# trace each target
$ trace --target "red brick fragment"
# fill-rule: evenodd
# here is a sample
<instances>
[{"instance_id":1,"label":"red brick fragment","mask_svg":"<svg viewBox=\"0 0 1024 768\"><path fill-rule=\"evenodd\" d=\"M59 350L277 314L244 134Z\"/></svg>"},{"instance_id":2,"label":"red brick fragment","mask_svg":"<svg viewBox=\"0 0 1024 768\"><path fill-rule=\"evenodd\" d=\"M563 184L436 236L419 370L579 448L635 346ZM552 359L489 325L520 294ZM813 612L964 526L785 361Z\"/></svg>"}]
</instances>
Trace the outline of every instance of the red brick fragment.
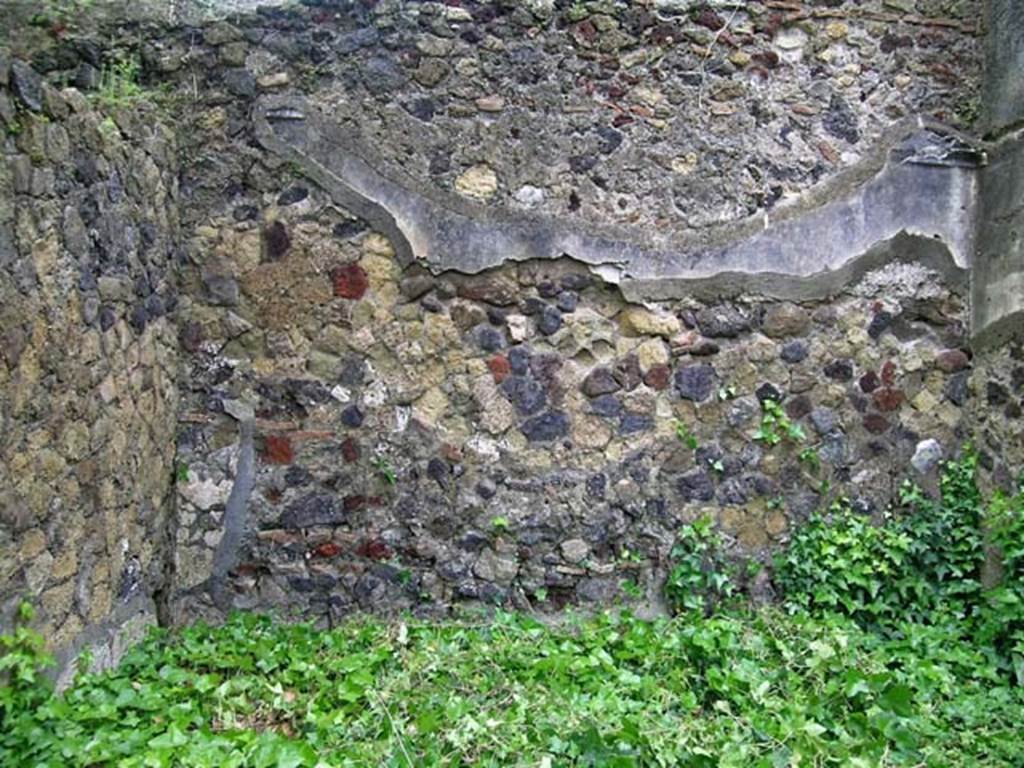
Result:
<instances>
[{"instance_id":1,"label":"red brick fragment","mask_svg":"<svg viewBox=\"0 0 1024 768\"><path fill-rule=\"evenodd\" d=\"M873 413L865 416L863 420L863 425L866 430L873 434L881 434L887 431L890 427L888 420L880 414Z\"/></svg>"},{"instance_id":2,"label":"red brick fragment","mask_svg":"<svg viewBox=\"0 0 1024 768\"><path fill-rule=\"evenodd\" d=\"M888 412L898 409L904 399L904 395L900 390L890 387L884 387L873 392L873 400L876 407L879 411Z\"/></svg>"},{"instance_id":3,"label":"red brick fragment","mask_svg":"<svg viewBox=\"0 0 1024 768\"><path fill-rule=\"evenodd\" d=\"M360 450L358 444L351 438L346 438L341 445L342 457L346 463L354 463L360 459Z\"/></svg>"},{"instance_id":4,"label":"red brick fragment","mask_svg":"<svg viewBox=\"0 0 1024 768\"><path fill-rule=\"evenodd\" d=\"M266 437L264 441L264 459L266 463L271 464L285 465L293 463L294 458L294 451L290 438L286 436L271 435Z\"/></svg>"},{"instance_id":5,"label":"red brick fragment","mask_svg":"<svg viewBox=\"0 0 1024 768\"><path fill-rule=\"evenodd\" d=\"M359 264L350 264L332 269L331 278L333 283L334 295L340 297L348 299L361 299L367 291L369 284L366 271Z\"/></svg>"},{"instance_id":6,"label":"red brick fragment","mask_svg":"<svg viewBox=\"0 0 1024 768\"><path fill-rule=\"evenodd\" d=\"M670 383L671 375L671 371L667 365L655 365L650 368L644 377L644 383L653 390L660 391L667 389Z\"/></svg>"},{"instance_id":7,"label":"red brick fragment","mask_svg":"<svg viewBox=\"0 0 1024 768\"><path fill-rule=\"evenodd\" d=\"M959 349L947 349L938 354L936 358L936 366L942 371L946 373L955 373L968 367L970 360L966 353Z\"/></svg>"},{"instance_id":8,"label":"red brick fragment","mask_svg":"<svg viewBox=\"0 0 1024 768\"><path fill-rule=\"evenodd\" d=\"M495 382L499 384L511 373L511 369L509 361L504 355L499 354L489 359L487 365L491 372Z\"/></svg>"},{"instance_id":9,"label":"red brick fragment","mask_svg":"<svg viewBox=\"0 0 1024 768\"><path fill-rule=\"evenodd\" d=\"M377 538L366 540L360 544L357 550L357 554L366 558L380 561L390 559L393 555L392 551L383 540Z\"/></svg>"},{"instance_id":10,"label":"red brick fragment","mask_svg":"<svg viewBox=\"0 0 1024 768\"><path fill-rule=\"evenodd\" d=\"M339 555L342 551L340 546L333 542L326 542L314 548L312 554L318 557L330 558Z\"/></svg>"},{"instance_id":11,"label":"red brick fragment","mask_svg":"<svg viewBox=\"0 0 1024 768\"><path fill-rule=\"evenodd\" d=\"M881 382L887 387L891 387L895 384L896 372L896 364L890 360L884 363L881 369Z\"/></svg>"}]
</instances>

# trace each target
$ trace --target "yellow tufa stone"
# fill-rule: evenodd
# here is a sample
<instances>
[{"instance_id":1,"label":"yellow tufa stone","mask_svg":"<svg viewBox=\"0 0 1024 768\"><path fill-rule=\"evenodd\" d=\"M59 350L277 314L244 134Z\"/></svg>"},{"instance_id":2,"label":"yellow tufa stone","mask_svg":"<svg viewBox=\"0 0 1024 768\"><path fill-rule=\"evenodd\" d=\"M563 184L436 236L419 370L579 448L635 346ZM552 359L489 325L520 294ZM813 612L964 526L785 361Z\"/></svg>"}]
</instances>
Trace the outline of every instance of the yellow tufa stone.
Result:
<instances>
[{"instance_id":1,"label":"yellow tufa stone","mask_svg":"<svg viewBox=\"0 0 1024 768\"><path fill-rule=\"evenodd\" d=\"M487 201L494 196L498 188L498 180L495 171L489 166L485 164L473 165L456 179L455 188L458 193L466 197L481 201Z\"/></svg>"},{"instance_id":2,"label":"yellow tufa stone","mask_svg":"<svg viewBox=\"0 0 1024 768\"><path fill-rule=\"evenodd\" d=\"M429 426L436 426L448 410L449 404L447 396L437 387L432 387L415 402L413 408L415 417L420 421Z\"/></svg>"},{"instance_id":3,"label":"yellow tufa stone","mask_svg":"<svg viewBox=\"0 0 1024 768\"><path fill-rule=\"evenodd\" d=\"M825 28L826 33L830 39L837 41L846 38L848 31L848 27L846 23L837 20L827 24Z\"/></svg>"},{"instance_id":4,"label":"yellow tufa stone","mask_svg":"<svg viewBox=\"0 0 1024 768\"><path fill-rule=\"evenodd\" d=\"M619 316L623 333L636 336L660 336L664 338L669 338L681 330L682 324L678 317L667 313L656 313L641 307L627 307Z\"/></svg>"}]
</instances>

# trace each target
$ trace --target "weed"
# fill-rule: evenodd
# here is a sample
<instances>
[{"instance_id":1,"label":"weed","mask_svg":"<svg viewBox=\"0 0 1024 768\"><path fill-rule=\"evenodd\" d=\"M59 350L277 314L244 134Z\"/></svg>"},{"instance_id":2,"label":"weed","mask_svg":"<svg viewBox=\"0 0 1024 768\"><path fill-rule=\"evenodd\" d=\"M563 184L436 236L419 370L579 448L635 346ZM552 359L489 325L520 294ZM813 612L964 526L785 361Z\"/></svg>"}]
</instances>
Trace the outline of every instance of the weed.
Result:
<instances>
[{"instance_id":1,"label":"weed","mask_svg":"<svg viewBox=\"0 0 1024 768\"><path fill-rule=\"evenodd\" d=\"M721 543L710 516L704 516L680 529L676 543L671 552L672 567L665 584L665 595L677 611L694 612L710 615L721 602L732 596L734 590L731 575L722 554Z\"/></svg>"},{"instance_id":2,"label":"weed","mask_svg":"<svg viewBox=\"0 0 1024 768\"><path fill-rule=\"evenodd\" d=\"M378 474L384 481L387 485L394 486L397 482L397 475L395 470L387 457L381 456L377 456L373 458L372 463Z\"/></svg>"},{"instance_id":3,"label":"weed","mask_svg":"<svg viewBox=\"0 0 1024 768\"><path fill-rule=\"evenodd\" d=\"M678 439L691 450L696 450L698 447L698 441L696 437L685 423L677 420L675 423L675 432Z\"/></svg>"},{"instance_id":4,"label":"weed","mask_svg":"<svg viewBox=\"0 0 1024 768\"><path fill-rule=\"evenodd\" d=\"M807 438L802 426L790 420L780 405L775 400L767 399L762 402L762 418L760 426L754 437L755 440L763 441L770 446L774 446L787 439L795 443L801 443Z\"/></svg>"}]
</instances>

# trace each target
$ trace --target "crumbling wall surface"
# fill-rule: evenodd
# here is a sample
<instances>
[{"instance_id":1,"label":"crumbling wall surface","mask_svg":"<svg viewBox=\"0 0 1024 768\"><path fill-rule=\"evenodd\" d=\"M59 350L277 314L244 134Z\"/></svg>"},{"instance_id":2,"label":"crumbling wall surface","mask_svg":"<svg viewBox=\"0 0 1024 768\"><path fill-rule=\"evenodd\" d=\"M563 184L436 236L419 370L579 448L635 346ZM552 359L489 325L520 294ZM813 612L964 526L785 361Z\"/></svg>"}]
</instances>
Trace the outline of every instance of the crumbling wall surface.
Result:
<instances>
[{"instance_id":1,"label":"crumbling wall surface","mask_svg":"<svg viewBox=\"0 0 1024 768\"><path fill-rule=\"evenodd\" d=\"M714 516L735 553L762 558L811 512L844 494L865 511L881 513L907 474L929 481L967 435L963 414L970 403L966 269L972 252L977 151L953 131L906 117L969 122L977 58L970 14L940 23L860 3L797 19L754 2L737 11L631 4L377 4L371 9L330 3L306 9L266 11L145 44L144 59L191 98L182 191L189 228L181 317L188 387L179 438L176 608L183 618L242 606L332 619L354 610L442 611L461 600L538 607L656 597L678 527L704 513ZM776 443L764 413L777 402L794 430ZM957 78L942 75L946 55L961 56ZM762 234L767 219L796 228ZM610 231L600 252L587 244Z\"/></svg>"},{"instance_id":2,"label":"crumbling wall surface","mask_svg":"<svg viewBox=\"0 0 1024 768\"><path fill-rule=\"evenodd\" d=\"M811 512L844 495L866 513L881 514L908 473L928 483L969 432L964 418L972 403L967 272L975 249L979 150L965 134L977 114L979 2L694 3L690 2L350 2L319 0L192 26L132 21L85 40L61 32L33 61L52 78L100 89L112 63L138 60L141 79L178 126L178 196L155 117L120 115L107 130L67 132L107 161L91 182L72 176L53 196L87 212L93 284L68 283L57 295L81 311L55 315L124 356L90 358L100 400L87 388L67 402L97 403L94 420L126 435L89 450L113 452L95 476L94 509L117 509L106 526L112 585L137 556L143 596L163 585L176 621L243 607L332 620L356 609L443 613L461 600L540 608L656 597L680 525L711 514L735 554L763 559ZM157 215L169 201L178 207L181 253L174 342L162 311L175 304L155 263L167 266L174 223ZM173 342L180 346L177 464L171 472L173 385L164 375ZM47 562L11 538L17 579ZM70 374L54 373L25 402L47 404ZM56 267L64 268L65 206L55 202ZM155 568L161 531L168 535L166 583ZM166 490L174 477L174 519L165 527ZM18 250L43 237L12 227ZM61 411L44 404L31 418L46 424ZM32 155L20 136L6 139L12 153ZM10 482L30 483L34 476L20 465ZM751 589L766 597L771 587L764 575Z\"/></svg>"},{"instance_id":3,"label":"crumbling wall surface","mask_svg":"<svg viewBox=\"0 0 1024 768\"><path fill-rule=\"evenodd\" d=\"M1024 460L1024 425L1020 416L1024 405L1024 352L1020 346L1024 335L1024 75L1024 16L1018 4L1008 0L990 0L988 25L990 30L986 43L986 61L984 129L990 139L989 162L980 177L980 196L977 212L978 245L972 272L972 338L977 351L975 385L979 393L974 420L983 467L990 471L989 478L998 487L1015 488L1021 480L1017 475Z\"/></svg>"},{"instance_id":4,"label":"crumbling wall surface","mask_svg":"<svg viewBox=\"0 0 1024 768\"><path fill-rule=\"evenodd\" d=\"M7 628L21 599L39 607L38 623L54 649L65 655L86 644L92 647L99 663L107 663L142 626L155 620L156 599L165 582L163 545L172 504L176 390L175 334L169 316L176 302L171 273L176 236L174 139L148 113L133 111L98 112L79 91L56 91L24 62L0 59L0 430L0 625Z\"/></svg>"},{"instance_id":5,"label":"crumbling wall surface","mask_svg":"<svg viewBox=\"0 0 1024 768\"><path fill-rule=\"evenodd\" d=\"M410 608L433 612L465 600L536 606L609 602L637 590L654 600L679 525L704 514L715 517L735 552L760 558L813 510L844 494L866 512L881 512L907 474L927 480L963 440L968 368L963 277L951 283L913 261L883 266L828 300L800 303L769 301L748 293L724 302L691 299L636 305L572 260L515 263L477 276L399 268L389 240L353 226L321 190L292 184L267 193L249 222L218 217L202 232L202 252L218 254L220 271L231 274L238 291L190 306L187 326L193 395L178 449L188 480L179 485L179 545L180 605L189 617L213 608L260 607L290 614L336 618L350 611ZM804 436L763 420L767 402L776 402ZM226 524L240 484L249 496L243 513ZM909 258L922 244L909 237L889 245ZM256 461L243 471L241 455L251 445Z\"/></svg>"},{"instance_id":6,"label":"crumbling wall surface","mask_svg":"<svg viewBox=\"0 0 1024 768\"><path fill-rule=\"evenodd\" d=\"M928 3L836 2L827 7L781 10L761 1L739 4L590 2L386 3L325 3L309 8L279 9L205 28L200 35L152 49L154 61L194 68L200 81L242 97L257 91L305 90L341 130L375 151L377 171L409 177L418 190L454 193L485 208L546 214L576 228L634 227L656 244L683 235L709 243L731 236L737 222L795 202L814 185L870 157L888 129L906 117L924 115L956 127L969 127L976 116L980 59L978 2Z\"/></svg>"}]
</instances>

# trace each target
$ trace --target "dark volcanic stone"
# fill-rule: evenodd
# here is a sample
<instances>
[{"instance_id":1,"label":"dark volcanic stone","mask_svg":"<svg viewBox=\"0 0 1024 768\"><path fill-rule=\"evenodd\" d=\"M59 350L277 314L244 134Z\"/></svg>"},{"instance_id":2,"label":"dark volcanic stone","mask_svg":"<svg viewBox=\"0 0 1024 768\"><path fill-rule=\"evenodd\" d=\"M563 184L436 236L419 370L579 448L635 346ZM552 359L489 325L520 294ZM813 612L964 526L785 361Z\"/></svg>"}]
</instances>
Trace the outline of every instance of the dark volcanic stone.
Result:
<instances>
[{"instance_id":1,"label":"dark volcanic stone","mask_svg":"<svg viewBox=\"0 0 1024 768\"><path fill-rule=\"evenodd\" d=\"M605 475L599 473L590 476L586 482L586 493L588 497L595 499L604 499L607 483L607 479Z\"/></svg>"},{"instance_id":2,"label":"dark volcanic stone","mask_svg":"<svg viewBox=\"0 0 1024 768\"><path fill-rule=\"evenodd\" d=\"M633 391L642 381L642 374L638 358L635 354L630 354L616 362L614 369L614 376L617 382L627 391Z\"/></svg>"},{"instance_id":3,"label":"dark volcanic stone","mask_svg":"<svg viewBox=\"0 0 1024 768\"><path fill-rule=\"evenodd\" d=\"M680 367L675 374L674 383L680 397L696 402L702 402L710 396L713 387L715 376L715 369L709 364L698 364Z\"/></svg>"},{"instance_id":4,"label":"dark volcanic stone","mask_svg":"<svg viewBox=\"0 0 1024 768\"><path fill-rule=\"evenodd\" d=\"M967 401L969 394L969 372L963 371L950 376L944 388L944 394L948 400L958 406L963 406Z\"/></svg>"},{"instance_id":5,"label":"dark volcanic stone","mask_svg":"<svg viewBox=\"0 0 1024 768\"><path fill-rule=\"evenodd\" d=\"M572 291L563 290L556 296L556 304L558 309L564 313L573 313L577 307L579 299L578 294Z\"/></svg>"},{"instance_id":6,"label":"dark volcanic stone","mask_svg":"<svg viewBox=\"0 0 1024 768\"><path fill-rule=\"evenodd\" d=\"M986 400L988 405L993 406L1003 405L1008 401L1009 395L1008 390L1000 383L993 381L989 381L986 385Z\"/></svg>"},{"instance_id":7,"label":"dark volcanic stone","mask_svg":"<svg viewBox=\"0 0 1024 768\"><path fill-rule=\"evenodd\" d=\"M823 371L828 378L838 381L850 381L853 376L853 364L851 360L847 359L837 359L825 365Z\"/></svg>"},{"instance_id":8,"label":"dark volcanic stone","mask_svg":"<svg viewBox=\"0 0 1024 768\"><path fill-rule=\"evenodd\" d=\"M244 68L232 68L224 71L224 84L227 89L232 95L243 98L248 98L255 95L257 85L255 76Z\"/></svg>"},{"instance_id":9,"label":"dark volcanic stone","mask_svg":"<svg viewBox=\"0 0 1024 768\"><path fill-rule=\"evenodd\" d=\"M851 144L858 142L860 137L856 115L842 96L837 93L832 95L829 107L822 120L822 124L827 133L837 138L842 139Z\"/></svg>"},{"instance_id":10,"label":"dark volcanic stone","mask_svg":"<svg viewBox=\"0 0 1024 768\"><path fill-rule=\"evenodd\" d=\"M361 219L355 218L336 223L332 229L332 235L340 239L347 239L362 233L368 229L367 223Z\"/></svg>"},{"instance_id":11,"label":"dark volcanic stone","mask_svg":"<svg viewBox=\"0 0 1024 768\"><path fill-rule=\"evenodd\" d=\"M11 88L14 94L22 104L30 110L38 112L42 110L43 80L40 74L36 72L25 62L16 59L11 62L9 75Z\"/></svg>"},{"instance_id":12,"label":"dark volcanic stone","mask_svg":"<svg viewBox=\"0 0 1024 768\"><path fill-rule=\"evenodd\" d=\"M206 274L202 277L207 301L211 304L222 306L236 306L239 301L239 286L235 279L229 275L211 274Z\"/></svg>"},{"instance_id":13,"label":"dark volcanic stone","mask_svg":"<svg viewBox=\"0 0 1024 768\"><path fill-rule=\"evenodd\" d=\"M520 429L530 442L550 441L566 437L569 431L569 419L565 413L557 411L549 411L523 422Z\"/></svg>"},{"instance_id":14,"label":"dark volcanic stone","mask_svg":"<svg viewBox=\"0 0 1024 768\"><path fill-rule=\"evenodd\" d=\"M280 221L272 221L262 231L263 261L276 261L282 258L290 249L291 241L285 224Z\"/></svg>"},{"instance_id":15,"label":"dark volcanic stone","mask_svg":"<svg viewBox=\"0 0 1024 768\"><path fill-rule=\"evenodd\" d=\"M105 306L99 310L99 329L102 331L110 331L114 324L118 322L118 313L114 311L113 307Z\"/></svg>"},{"instance_id":16,"label":"dark volcanic stone","mask_svg":"<svg viewBox=\"0 0 1024 768\"><path fill-rule=\"evenodd\" d=\"M357 405L350 405L342 411L341 418L342 423L348 427L357 428L361 426L364 420L364 415Z\"/></svg>"},{"instance_id":17,"label":"dark volcanic stone","mask_svg":"<svg viewBox=\"0 0 1024 768\"><path fill-rule=\"evenodd\" d=\"M452 466L442 459L435 457L429 460L427 468L427 475L436 481L440 487L444 489L448 488L452 471Z\"/></svg>"},{"instance_id":18,"label":"dark volcanic stone","mask_svg":"<svg viewBox=\"0 0 1024 768\"><path fill-rule=\"evenodd\" d=\"M759 402L763 403L770 400L776 403L782 402L783 394L779 389L772 384L767 382L760 385L755 392Z\"/></svg>"},{"instance_id":19,"label":"dark volcanic stone","mask_svg":"<svg viewBox=\"0 0 1024 768\"><path fill-rule=\"evenodd\" d=\"M475 330L475 337L478 345L483 351L494 352L500 350L505 346L505 337L503 332L489 325L480 325Z\"/></svg>"},{"instance_id":20,"label":"dark volcanic stone","mask_svg":"<svg viewBox=\"0 0 1024 768\"><path fill-rule=\"evenodd\" d=\"M581 385L581 391L587 396L592 398L612 393L620 389L620 385L613 374L611 370L605 367L599 367L594 369L586 376Z\"/></svg>"},{"instance_id":21,"label":"dark volcanic stone","mask_svg":"<svg viewBox=\"0 0 1024 768\"><path fill-rule=\"evenodd\" d=\"M595 398L590 402L591 411L600 416L613 418L618 416L622 410L622 405L618 398L610 394L606 394Z\"/></svg>"},{"instance_id":22,"label":"dark volcanic stone","mask_svg":"<svg viewBox=\"0 0 1024 768\"><path fill-rule=\"evenodd\" d=\"M790 419L800 419L807 415L811 412L813 405L809 397L805 395L799 395L792 398L786 403L785 412Z\"/></svg>"},{"instance_id":23,"label":"dark volcanic stone","mask_svg":"<svg viewBox=\"0 0 1024 768\"><path fill-rule=\"evenodd\" d=\"M781 359L788 363L794 364L803 361L808 355L808 346L806 342L802 340L795 340L787 343L782 347L780 354Z\"/></svg>"},{"instance_id":24,"label":"dark volcanic stone","mask_svg":"<svg viewBox=\"0 0 1024 768\"><path fill-rule=\"evenodd\" d=\"M736 308L728 305L718 306L701 309L696 315L696 322L701 333L705 336L712 337L733 338L750 329L751 325L750 319Z\"/></svg>"},{"instance_id":25,"label":"dark volcanic stone","mask_svg":"<svg viewBox=\"0 0 1024 768\"><path fill-rule=\"evenodd\" d=\"M594 155L586 155L572 156L568 159L570 170L576 173L585 173L593 168L597 163L598 158Z\"/></svg>"},{"instance_id":26,"label":"dark volcanic stone","mask_svg":"<svg viewBox=\"0 0 1024 768\"><path fill-rule=\"evenodd\" d=\"M371 94L380 95L399 89L405 85L407 78L400 66L391 59L380 57L373 57L368 60L363 67L361 73L363 84Z\"/></svg>"},{"instance_id":27,"label":"dark volcanic stone","mask_svg":"<svg viewBox=\"0 0 1024 768\"><path fill-rule=\"evenodd\" d=\"M293 502L286 507L279 520L280 527L287 529L305 528L320 525L336 525L344 522L345 516L336 496L330 495L313 493L305 496Z\"/></svg>"},{"instance_id":28,"label":"dark volcanic stone","mask_svg":"<svg viewBox=\"0 0 1024 768\"><path fill-rule=\"evenodd\" d=\"M149 315L144 305L135 305L129 314L128 320L129 324L137 333L141 333L144 329L149 320Z\"/></svg>"},{"instance_id":29,"label":"dark volcanic stone","mask_svg":"<svg viewBox=\"0 0 1024 768\"><path fill-rule=\"evenodd\" d=\"M869 336L873 339L878 339L892 324L894 317L891 313L883 310L874 314L872 319L869 324L867 331Z\"/></svg>"},{"instance_id":30,"label":"dark volcanic stone","mask_svg":"<svg viewBox=\"0 0 1024 768\"><path fill-rule=\"evenodd\" d=\"M535 378L519 375L512 375L505 378L500 385L501 389L520 414L525 415L535 414L544 408L546 401L546 396L542 386Z\"/></svg>"},{"instance_id":31,"label":"dark volcanic stone","mask_svg":"<svg viewBox=\"0 0 1024 768\"><path fill-rule=\"evenodd\" d=\"M518 375L524 375L529 371L530 353L528 348L519 346L513 348L508 352L507 356L512 373Z\"/></svg>"},{"instance_id":32,"label":"dark volcanic stone","mask_svg":"<svg viewBox=\"0 0 1024 768\"><path fill-rule=\"evenodd\" d=\"M537 321L537 327L540 332L545 335L551 335L557 332L562 326L562 315L556 308L546 305L541 311Z\"/></svg>"},{"instance_id":33,"label":"dark volcanic stone","mask_svg":"<svg viewBox=\"0 0 1024 768\"><path fill-rule=\"evenodd\" d=\"M873 392L881 386L881 381L878 375L873 371L868 371L859 378L859 386L862 392L869 394Z\"/></svg>"},{"instance_id":34,"label":"dark volcanic stone","mask_svg":"<svg viewBox=\"0 0 1024 768\"><path fill-rule=\"evenodd\" d=\"M280 194L277 200L277 204L283 206L291 205L305 200L308 196L308 190L300 186L294 186L287 189Z\"/></svg>"},{"instance_id":35,"label":"dark volcanic stone","mask_svg":"<svg viewBox=\"0 0 1024 768\"><path fill-rule=\"evenodd\" d=\"M257 207L253 205L240 205L235 208L232 213L233 217L236 222L249 221L255 220L259 214L259 211Z\"/></svg>"},{"instance_id":36,"label":"dark volcanic stone","mask_svg":"<svg viewBox=\"0 0 1024 768\"><path fill-rule=\"evenodd\" d=\"M679 477L677 491L684 501L694 502L699 501L705 502L714 499L714 489L710 475L702 469L695 469Z\"/></svg>"},{"instance_id":37,"label":"dark volcanic stone","mask_svg":"<svg viewBox=\"0 0 1024 768\"><path fill-rule=\"evenodd\" d=\"M863 425L866 430L873 434L882 434L890 428L890 424L886 418L880 414L872 413L865 416L863 420Z\"/></svg>"},{"instance_id":38,"label":"dark volcanic stone","mask_svg":"<svg viewBox=\"0 0 1024 768\"><path fill-rule=\"evenodd\" d=\"M652 417L646 414L627 413L622 414L619 426L618 435L624 435L651 431L654 427L654 421Z\"/></svg>"}]
</instances>

